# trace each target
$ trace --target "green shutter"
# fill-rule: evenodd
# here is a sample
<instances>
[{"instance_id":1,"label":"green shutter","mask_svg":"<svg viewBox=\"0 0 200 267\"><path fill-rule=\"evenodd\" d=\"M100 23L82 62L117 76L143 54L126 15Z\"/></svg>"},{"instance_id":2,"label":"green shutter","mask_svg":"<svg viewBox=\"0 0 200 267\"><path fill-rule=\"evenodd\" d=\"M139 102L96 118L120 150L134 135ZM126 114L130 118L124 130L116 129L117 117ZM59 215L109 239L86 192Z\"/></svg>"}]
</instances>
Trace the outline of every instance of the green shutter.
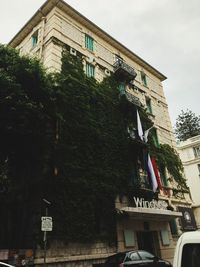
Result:
<instances>
[{"instance_id":1,"label":"green shutter","mask_svg":"<svg viewBox=\"0 0 200 267\"><path fill-rule=\"evenodd\" d=\"M31 40L33 49L37 44L38 40L38 31L37 31L32 35Z\"/></svg>"},{"instance_id":2,"label":"green shutter","mask_svg":"<svg viewBox=\"0 0 200 267\"><path fill-rule=\"evenodd\" d=\"M121 82L118 86L119 92L120 90L120 95L124 95L125 93L125 83Z\"/></svg>"},{"instance_id":3,"label":"green shutter","mask_svg":"<svg viewBox=\"0 0 200 267\"><path fill-rule=\"evenodd\" d=\"M152 114L152 112L151 99L150 98L146 98L147 112L150 112L148 113Z\"/></svg>"},{"instance_id":4,"label":"green shutter","mask_svg":"<svg viewBox=\"0 0 200 267\"><path fill-rule=\"evenodd\" d=\"M94 77L95 75L95 67L91 64L86 63L86 73L87 77Z\"/></svg>"},{"instance_id":5,"label":"green shutter","mask_svg":"<svg viewBox=\"0 0 200 267\"><path fill-rule=\"evenodd\" d=\"M152 128L152 138L155 146L158 147L159 147L159 142L157 134L155 127L153 130Z\"/></svg>"},{"instance_id":6,"label":"green shutter","mask_svg":"<svg viewBox=\"0 0 200 267\"><path fill-rule=\"evenodd\" d=\"M164 165L160 165L159 168L160 176L162 183L164 186L168 186L167 178L166 177L166 173L165 166Z\"/></svg>"},{"instance_id":7,"label":"green shutter","mask_svg":"<svg viewBox=\"0 0 200 267\"><path fill-rule=\"evenodd\" d=\"M87 35L85 35L85 46L88 50L93 51L93 47L94 49L93 45L94 41L93 38Z\"/></svg>"},{"instance_id":8,"label":"green shutter","mask_svg":"<svg viewBox=\"0 0 200 267\"><path fill-rule=\"evenodd\" d=\"M143 72L141 72L141 79L144 86L147 86L147 81L146 74Z\"/></svg>"}]
</instances>

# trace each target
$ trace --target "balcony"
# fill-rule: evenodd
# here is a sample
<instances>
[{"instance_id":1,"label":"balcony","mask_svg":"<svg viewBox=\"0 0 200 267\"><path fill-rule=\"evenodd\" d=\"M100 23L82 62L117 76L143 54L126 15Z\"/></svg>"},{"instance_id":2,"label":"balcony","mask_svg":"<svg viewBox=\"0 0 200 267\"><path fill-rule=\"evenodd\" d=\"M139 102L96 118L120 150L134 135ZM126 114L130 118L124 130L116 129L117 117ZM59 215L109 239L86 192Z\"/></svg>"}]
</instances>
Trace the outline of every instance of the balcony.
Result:
<instances>
[{"instance_id":1,"label":"balcony","mask_svg":"<svg viewBox=\"0 0 200 267\"><path fill-rule=\"evenodd\" d=\"M141 103L139 98L135 96L131 93L127 91L126 90L125 95L128 101L135 105L139 107L142 107L143 106L142 103Z\"/></svg>"},{"instance_id":2,"label":"balcony","mask_svg":"<svg viewBox=\"0 0 200 267\"><path fill-rule=\"evenodd\" d=\"M118 80L122 81L129 82L133 80L134 80L137 75L133 68L127 64L122 60L117 60L114 64L113 66L115 75L116 76Z\"/></svg>"}]
</instances>

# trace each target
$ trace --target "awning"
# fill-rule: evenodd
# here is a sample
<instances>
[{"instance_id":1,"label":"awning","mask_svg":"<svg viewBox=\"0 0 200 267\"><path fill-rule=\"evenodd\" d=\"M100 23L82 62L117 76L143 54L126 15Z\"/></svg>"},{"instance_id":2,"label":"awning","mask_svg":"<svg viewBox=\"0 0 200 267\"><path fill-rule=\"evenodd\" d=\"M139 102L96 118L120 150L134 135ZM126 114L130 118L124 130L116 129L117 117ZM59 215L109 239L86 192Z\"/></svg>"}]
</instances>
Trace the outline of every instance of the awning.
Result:
<instances>
[{"instance_id":1,"label":"awning","mask_svg":"<svg viewBox=\"0 0 200 267\"><path fill-rule=\"evenodd\" d=\"M182 212L178 212L169 210L159 209L148 208L134 207L124 207L120 209L121 211L129 213L131 217L136 218L140 220L157 220L168 221L178 217L182 217Z\"/></svg>"}]
</instances>

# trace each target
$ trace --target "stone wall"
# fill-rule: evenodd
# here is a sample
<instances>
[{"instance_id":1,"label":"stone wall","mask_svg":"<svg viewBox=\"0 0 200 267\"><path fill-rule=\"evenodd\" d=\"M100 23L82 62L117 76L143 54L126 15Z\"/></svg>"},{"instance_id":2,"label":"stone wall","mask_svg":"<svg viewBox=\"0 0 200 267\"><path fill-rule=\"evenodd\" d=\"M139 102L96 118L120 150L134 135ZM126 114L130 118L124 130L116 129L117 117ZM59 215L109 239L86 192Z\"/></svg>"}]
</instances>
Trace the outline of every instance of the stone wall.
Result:
<instances>
[{"instance_id":1,"label":"stone wall","mask_svg":"<svg viewBox=\"0 0 200 267\"><path fill-rule=\"evenodd\" d=\"M46 258L46 263L51 266L61 267L86 266L91 266L104 263L106 257L111 255L116 252L116 248L114 245L110 246L106 243L101 242L91 243L64 243L60 241L52 241L49 248L47 249ZM44 265L44 250L38 249L37 248L35 256L35 265L40 266Z\"/></svg>"}]
</instances>

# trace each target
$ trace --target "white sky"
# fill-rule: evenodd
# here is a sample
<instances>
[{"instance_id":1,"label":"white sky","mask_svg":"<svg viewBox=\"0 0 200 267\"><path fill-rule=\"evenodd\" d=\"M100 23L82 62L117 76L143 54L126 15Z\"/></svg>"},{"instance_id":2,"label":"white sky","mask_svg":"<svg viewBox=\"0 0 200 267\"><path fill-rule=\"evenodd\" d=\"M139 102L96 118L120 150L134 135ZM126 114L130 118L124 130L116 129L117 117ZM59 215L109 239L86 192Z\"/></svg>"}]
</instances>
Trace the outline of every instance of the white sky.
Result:
<instances>
[{"instance_id":1,"label":"white sky","mask_svg":"<svg viewBox=\"0 0 200 267\"><path fill-rule=\"evenodd\" d=\"M64 0L81 13L131 50L169 78L163 84L165 93L169 107L170 116L173 126L178 115L182 110L191 109L196 115L200 115L200 34L200 0L110 0ZM12 38L45 1L43 0L0 0L0 43L8 43Z\"/></svg>"}]
</instances>

